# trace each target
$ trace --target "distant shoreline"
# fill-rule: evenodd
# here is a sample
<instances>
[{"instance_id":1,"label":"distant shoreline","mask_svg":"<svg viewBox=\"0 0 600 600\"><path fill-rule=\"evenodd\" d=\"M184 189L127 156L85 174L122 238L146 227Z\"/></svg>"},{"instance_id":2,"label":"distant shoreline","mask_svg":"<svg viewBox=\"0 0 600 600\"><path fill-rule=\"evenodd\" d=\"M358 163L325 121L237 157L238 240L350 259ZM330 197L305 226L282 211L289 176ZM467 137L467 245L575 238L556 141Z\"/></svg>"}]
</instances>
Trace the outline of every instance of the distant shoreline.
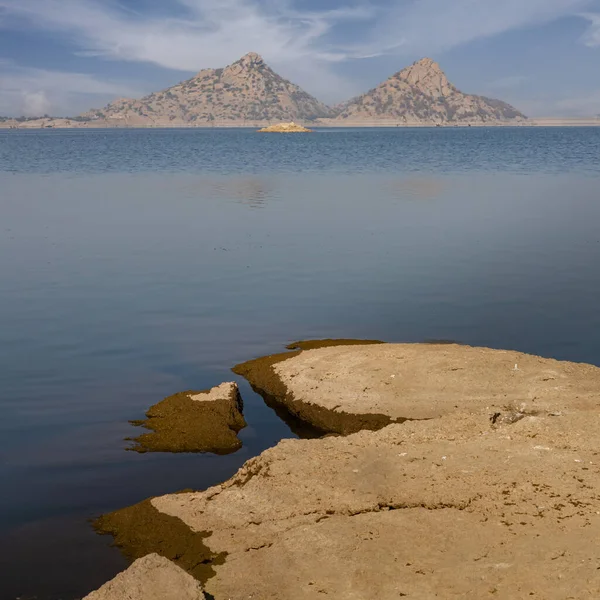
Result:
<instances>
[{"instance_id":1,"label":"distant shoreline","mask_svg":"<svg viewBox=\"0 0 600 600\"><path fill-rule=\"evenodd\" d=\"M483 123L479 122L449 123L419 122L408 123L389 120L369 121L343 121L324 119L320 119L314 122L301 123L317 129L338 128L470 128L495 127L589 127L600 126L600 118L549 118L529 119L525 121L502 121ZM273 125L273 122L226 122L200 125L188 123L163 123L141 124L121 123L113 121L93 121L79 122L64 118L50 118L19 122L12 120L0 122L0 129L23 130L54 129L205 129L232 129L236 128L257 129Z\"/></svg>"}]
</instances>

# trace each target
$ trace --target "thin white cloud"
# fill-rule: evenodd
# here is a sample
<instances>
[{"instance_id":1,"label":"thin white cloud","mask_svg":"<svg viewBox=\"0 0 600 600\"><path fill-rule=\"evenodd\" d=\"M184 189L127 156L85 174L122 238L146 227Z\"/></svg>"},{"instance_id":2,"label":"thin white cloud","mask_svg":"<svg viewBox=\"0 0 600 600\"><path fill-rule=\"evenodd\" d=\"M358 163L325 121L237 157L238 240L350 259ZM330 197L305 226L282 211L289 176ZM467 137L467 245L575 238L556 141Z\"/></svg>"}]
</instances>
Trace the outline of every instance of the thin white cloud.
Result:
<instances>
[{"instance_id":1,"label":"thin white cloud","mask_svg":"<svg viewBox=\"0 0 600 600\"><path fill-rule=\"evenodd\" d=\"M36 92L23 92L23 108L22 112L24 116L38 116L48 114L51 110L51 103L45 91L40 91Z\"/></svg>"},{"instance_id":2,"label":"thin white cloud","mask_svg":"<svg viewBox=\"0 0 600 600\"><path fill-rule=\"evenodd\" d=\"M362 52L367 55L382 53L436 54L473 41L498 35L516 29L543 24L566 16L570 16L590 6L594 0L405 0L397 3L372 31L369 43L362 46Z\"/></svg>"},{"instance_id":3,"label":"thin white cloud","mask_svg":"<svg viewBox=\"0 0 600 600\"><path fill-rule=\"evenodd\" d=\"M590 6L590 0L406 0L385 4L366 3L332 10L302 11L294 8L290 0L174 0L172 6L180 11L187 11L185 18L134 13L98 0L0 0L6 18L18 19L30 27L68 34L85 52L120 60L149 62L172 69L191 71L207 66L221 66L250 51L258 52L268 59L283 62L306 59L336 62L351 57L372 56L393 51L433 53L480 38L496 35L515 28L541 23L579 12ZM354 30L352 42L344 45L334 44L330 38L333 27L349 20L359 20L365 23L358 33Z\"/></svg>"},{"instance_id":4,"label":"thin white cloud","mask_svg":"<svg viewBox=\"0 0 600 600\"><path fill-rule=\"evenodd\" d=\"M113 81L92 76L88 74L67 72L30 68L22 68L8 61L4 61L0 66L0 115L14 115L37 116L45 114L78 114L93 105L102 105L117 96L134 96L140 93L140 89L128 83Z\"/></svg>"},{"instance_id":5,"label":"thin white cloud","mask_svg":"<svg viewBox=\"0 0 600 600\"><path fill-rule=\"evenodd\" d=\"M592 47L596 47L600 46L600 14L594 13L584 13L579 15L588 21L589 21L589 27L583 37L583 41L587 46Z\"/></svg>"},{"instance_id":6,"label":"thin white cloud","mask_svg":"<svg viewBox=\"0 0 600 600\"><path fill-rule=\"evenodd\" d=\"M172 69L194 71L202 67L223 65L251 51L282 61L305 58L335 60L340 58L337 53L319 45L317 41L322 39L336 23L344 20L368 18L370 13L366 7L357 7L321 12L295 12L284 2L262 4L249 0L176 0L177 4L188 11L189 18L168 18L149 15L135 15L93 0L0 0L0 7L14 17L25 21L29 27L69 34L76 43L89 53L119 60L148 62Z\"/></svg>"}]
</instances>

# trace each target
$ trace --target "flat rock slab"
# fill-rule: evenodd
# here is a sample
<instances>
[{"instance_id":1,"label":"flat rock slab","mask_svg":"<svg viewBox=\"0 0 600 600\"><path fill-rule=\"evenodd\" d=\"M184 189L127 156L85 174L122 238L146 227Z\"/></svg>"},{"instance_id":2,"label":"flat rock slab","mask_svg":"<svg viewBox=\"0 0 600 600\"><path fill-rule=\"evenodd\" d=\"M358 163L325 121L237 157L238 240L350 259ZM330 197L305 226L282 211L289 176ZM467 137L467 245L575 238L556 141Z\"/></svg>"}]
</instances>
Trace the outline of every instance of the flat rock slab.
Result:
<instances>
[{"instance_id":1,"label":"flat rock slab","mask_svg":"<svg viewBox=\"0 0 600 600\"><path fill-rule=\"evenodd\" d=\"M571 406L597 394L600 387L600 370L592 366L558 361L516 352L447 344L371 344L363 346L344 345L310 349L299 352L269 356L239 365L233 370L248 379L255 388L284 405L291 413L323 431L346 434L365 429L375 430L394 422L435 418L457 411L488 409L492 412L502 412L509 406L518 411L524 404L530 411L543 410L561 398L568 398Z\"/></svg>"},{"instance_id":2,"label":"flat rock slab","mask_svg":"<svg viewBox=\"0 0 600 600\"><path fill-rule=\"evenodd\" d=\"M470 402L445 404L439 399L439 415L349 435L310 440L286 440L246 463L230 481L202 492L166 495L105 516L100 528L117 535L117 543L132 554L143 544L144 551L167 552L189 572L201 565L205 591L216 598L276 600L339 598L354 600L395 600L399 598L457 600L541 598L548 600L590 600L600 598L600 444L600 368L546 360L510 352L491 351L417 345L434 364L436 373L444 373L443 365L456 369L458 362L435 362L443 350L461 352L468 365L501 384L511 377L526 377L529 384L520 388L523 395L537 385L540 395L520 396L505 384L504 397L490 384L491 400L484 397L487 382L479 382L478 396L466 384L463 389ZM441 378L447 388L457 396L457 389ZM503 405L519 400L528 406ZM489 371L490 361L497 361L495 370ZM350 349L363 355L363 346ZM445 387L433 398L442 398Z\"/></svg>"},{"instance_id":3,"label":"flat rock slab","mask_svg":"<svg viewBox=\"0 0 600 600\"><path fill-rule=\"evenodd\" d=\"M136 561L126 570L107 583L98 590L86 596L84 600L204 600L205 596L198 581L170 561L156 554L151 554Z\"/></svg>"},{"instance_id":4,"label":"flat rock slab","mask_svg":"<svg viewBox=\"0 0 600 600\"><path fill-rule=\"evenodd\" d=\"M197 535L218 560L203 587L216 598L243 599L314 599L329 595L336 598L393 600L402 597L425 599L529 598L590 600L600 597L600 493L600 450L597 443L600 413L598 404L558 416L527 416L512 425L492 426L487 413L454 414L442 419L395 424L376 432L363 431L348 437L332 437L316 440L287 440L250 461L228 482L203 492L178 494L152 499L157 528L128 508L127 526L158 552L167 545L175 557L185 554L190 543L178 530L160 529L162 520L171 518ZM188 564L210 560L202 549L195 560L187 556ZM118 511L107 519L119 519ZM119 542L128 547L124 535Z\"/></svg>"},{"instance_id":5,"label":"flat rock slab","mask_svg":"<svg viewBox=\"0 0 600 600\"><path fill-rule=\"evenodd\" d=\"M135 446L131 449L141 452L211 452L219 454L227 454L237 450L243 445L236 434L247 425L242 414L243 405L237 384L232 382L222 384L208 391L198 392L191 391L178 393L165 399L148 410L146 420L133 422L152 431L135 438Z\"/></svg>"}]
</instances>

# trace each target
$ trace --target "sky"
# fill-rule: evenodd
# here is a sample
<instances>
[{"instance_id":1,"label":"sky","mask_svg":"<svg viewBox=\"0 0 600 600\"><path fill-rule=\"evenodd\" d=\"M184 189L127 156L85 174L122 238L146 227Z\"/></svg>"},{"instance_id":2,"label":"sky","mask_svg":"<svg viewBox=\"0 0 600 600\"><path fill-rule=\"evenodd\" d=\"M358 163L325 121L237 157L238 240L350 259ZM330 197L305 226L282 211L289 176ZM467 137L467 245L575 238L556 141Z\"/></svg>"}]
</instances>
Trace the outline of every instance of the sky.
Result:
<instances>
[{"instance_id":1,"label":"sky","mask_svg":"<svg viewBox=\"0 0 600 600\"><path fill-rule=\"evenodd\" d=\"M139 97L189 78L202 69L226 66L250 51L259 53L275 70L324 102L334 104L364 92L425 55L439 62L453 84L463 91L504 99L530 116L591 116L600 115L600 0L357 0L349 3L338 0L0 0L0 116L76 115L92 107L99 108L118 97Z\"/></svg>"}]
</instances>

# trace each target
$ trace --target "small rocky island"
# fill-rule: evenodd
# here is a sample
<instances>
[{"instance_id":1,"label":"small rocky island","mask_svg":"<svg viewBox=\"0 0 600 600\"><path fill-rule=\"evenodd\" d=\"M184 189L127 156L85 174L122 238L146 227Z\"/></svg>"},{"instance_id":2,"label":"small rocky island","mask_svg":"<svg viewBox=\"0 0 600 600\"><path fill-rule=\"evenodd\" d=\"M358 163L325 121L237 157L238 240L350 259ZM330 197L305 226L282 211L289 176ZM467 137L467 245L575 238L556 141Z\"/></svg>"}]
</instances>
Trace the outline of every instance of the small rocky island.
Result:
<instances>
[{"instance_id":1,"label":"small rocky island","mask_svg":"<svg viewBox=\"0 0 600 600\"><path fill-rule=\"evenodd\" d=\"M109 533L131 559L143 559L88 599L116 600L125 597L137 600L153 599L158 575L181 592L178 598L193 598L291 600L324 598L427 599L600 598L600 449L597 442L600 423L600 368L507 351L448 344L387 344L332 340L292 345L289 352L264 357L234 367L260 392L323 432L321 439L288 439L250 460L229 481L209 489L157 497L101 517L95 524L99 533Z\"/></svg>"},{"instance_id":2,"label":"small rocky island","mask_svg":"<svg viewBox=\"0 0 600 600\"><path fill-rule=\"evenodd\" d=\"M282 123L273 125L260 129L259 132L264 133L308 133L313 131L305 127L294 122L290 122L288 123Z\"/></svg>"}]
</instances>

